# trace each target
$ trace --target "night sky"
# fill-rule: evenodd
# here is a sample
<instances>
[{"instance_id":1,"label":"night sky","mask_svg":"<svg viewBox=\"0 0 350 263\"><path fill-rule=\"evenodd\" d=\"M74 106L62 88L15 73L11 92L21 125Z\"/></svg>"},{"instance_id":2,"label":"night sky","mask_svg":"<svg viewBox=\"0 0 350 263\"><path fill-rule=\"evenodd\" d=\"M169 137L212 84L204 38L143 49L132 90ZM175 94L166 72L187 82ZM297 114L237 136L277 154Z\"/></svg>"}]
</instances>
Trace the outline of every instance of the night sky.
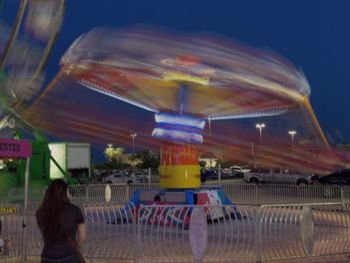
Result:
<instances>
[{"instance_id":1,"label":"night sky","mask_svg":"<svg viewBox=\"0 0 350 263\"><path fill-rule=\"evenodd\" d=\"M242 42L255 47L271 49L285 57L303 70L310 84L312 91L310 100L315 112L324 131L329 132L337 141L342 142L335 136L334 128L338 128L346 142L350 141L350 124L348 115L350 92L348 86L350 75L348 71L350 67L350 17L348 13L350 9L350 1L344 0L283 0L274 0L210 1L206 0L148 1L141 0L137 1L101 0L97 1L87 0L71 0L66 2L66 11L63 26L48 63L47 70L47 81L53 78L59 69L59 59L74 40L80 35L98 26L122 27L140 23L163 26L185 32L210 31Z\"/></svg>"}]
</instances>

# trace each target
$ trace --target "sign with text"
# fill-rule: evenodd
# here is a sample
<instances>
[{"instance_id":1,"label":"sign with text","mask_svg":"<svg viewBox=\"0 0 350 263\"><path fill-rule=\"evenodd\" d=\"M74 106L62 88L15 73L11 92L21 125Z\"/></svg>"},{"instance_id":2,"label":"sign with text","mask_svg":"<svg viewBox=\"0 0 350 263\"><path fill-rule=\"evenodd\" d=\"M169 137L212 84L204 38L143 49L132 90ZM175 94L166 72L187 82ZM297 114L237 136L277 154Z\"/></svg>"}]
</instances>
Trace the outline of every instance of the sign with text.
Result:
<instances>
[{"instance_id":1,"label":"sign with text","mask_svg":"<svg viewBox=\"0 0 350 263\"><path fill-rule=\"evenodd\" d=\"M17 213L17 207L0 207L0 214L12 214Z\"/></svg>"},{"instance_id":2,"label":"sign with text","mask_svg":"<svg viewBox=\"0 0 350 263\"><path fill-rule=\"evenodd\" d=\"M17 157L26 158L31 156L32 154L32 150L30 142L26 140L6 139L4 139L0 138L0 157Z\"/></svg>"}]
</instances>

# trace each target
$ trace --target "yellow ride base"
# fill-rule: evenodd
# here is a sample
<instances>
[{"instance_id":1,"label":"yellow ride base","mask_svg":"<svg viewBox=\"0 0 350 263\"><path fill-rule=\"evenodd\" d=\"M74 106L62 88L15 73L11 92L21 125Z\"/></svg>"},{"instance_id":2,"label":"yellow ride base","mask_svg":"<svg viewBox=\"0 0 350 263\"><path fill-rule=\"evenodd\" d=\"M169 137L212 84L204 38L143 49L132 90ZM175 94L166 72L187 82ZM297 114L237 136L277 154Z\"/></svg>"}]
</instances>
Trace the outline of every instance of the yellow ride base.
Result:
<instances>
[{"instance_id":1,"label":"yellow ride base","mask_svg":"<svg viewBox=\"0 0 350 263\"><path fill-rule=\"evenodd\" d=\"M178 189L200 188L201 183L200 180L200 169L199 165L160 165L160 188Z\"/></svg>"}]
</instances>

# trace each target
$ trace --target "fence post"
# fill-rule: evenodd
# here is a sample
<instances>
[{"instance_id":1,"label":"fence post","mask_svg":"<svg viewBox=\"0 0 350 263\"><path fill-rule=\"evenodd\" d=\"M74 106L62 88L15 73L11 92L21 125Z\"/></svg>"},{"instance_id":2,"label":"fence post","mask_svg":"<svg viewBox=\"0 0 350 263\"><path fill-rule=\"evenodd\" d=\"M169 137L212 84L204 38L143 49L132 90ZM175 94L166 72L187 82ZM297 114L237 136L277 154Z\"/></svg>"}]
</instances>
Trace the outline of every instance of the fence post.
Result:
<instances>
[{"instance_id":1,"label":"fence post","mask_svg":"<svg viewBox=\"0 0 350 263\"><path fill-rule=\"evenodd\" d=\"M259 207L258 207L257 211L256 222L256 231L255 235L256 239L256 263L261 263L261 228L261 209L263 208Z\"/></svg>"},{"instance_id":2,"label":"fence post","mask_svg":"<svg viewBox=\"0 0 350 263\"><path fill-rule=\"evenodd\" d=\"M150 189L151 181L151 168L148 168L148 181L149 187Z\"/></svg>"},{"instance_id":3,"label":"fence post","mask_svg":"<svg viewBox=\"0 0 350 263\"><path fill-rule=\"evenodd\" d=\"M26 248L27 236L28 232L27 227L27 214L29 202L29 178L30 162L30 158L27 158L26 162L25 175L24 197L23 213L22 222L22 230L21 247L20 252L21 250L21 255L20 262L22 263L26 262L27 251Z\"/></svg>"},{"instance_id":4,"label":"fence post","mask_svg":"<svg viewBox=\"0 0 350 263\"><path fill-rule=\"evenodd\" d=\"M344 189L343 187L340 187L341 195L341 199L342 207L346 206L345 205L345 202Z\"/></svg>"},{"instance_id":5,"label":"fence post","mask_svg":"<svg viewBox=\"0 0 350 263\"><path fill-rule=\"evenodd\" d=\"M20 257L20 261L21 263L25 263L26 261L26 255L27 251L26 250L27 232L27 228L26 224L27 216L26 211L23 206L22 209L23 216L22 221L21 236L20 253L21 253Z\"/></svg>"},{"instance_id":6,"label":"fence post","mask_svg":"<svg viewBox=\"0 0 350 263\"><path fill-rule=\"evenodd\" d=\"M85 201L88 202L89 202L89 185L85 185Z\"/></svg>"},{"instance_id":7,"label":"fence post","mask_svg":"<svg viewBox=\"0 0 350 263\"><path fill-rule=\"evenodd\" d=\"M220 188L221 186L221 165L219 162L218 167L218 182Z\"/></svg>"},{"instance_id":8,"label":"fence post","mask_svg":"<svg viewBox=\"0 0 350 263\"><path fill-rule=\"evenodd\" d=\"M254 202L257 206L258 204L258 185L257 184L253 185L255 186L255 193L254 200L255 198Z\"/></svg>"},{"instance_id":9,"label":"fence post","mask_svg":"<svg viewBox=\"0 0 350 263\"><path fill-rule=\"evenodd\" d=\"M127 203L130 199L130 187L128 183L126 186L126 201Z\"/></svg>"},{"instance_id":10,"label":"fence post","mask_svg":"<svg viewBox=\"0 0 350 263\"><path fill-rule=\"evenodd\" d=\"M136 238L136 242L133 243L136 245L136 249L134 255L134 262L137 263L139 262L140 247L141 237L141 226L139 218L140 218L140 210L143 208L138 209L137 210L135 206L133 207L134 211L135 216L136 215L134 219L137 222L134 222L135 227L136 225L134 232L134 238Z\"/></svg>"}]
</instances>

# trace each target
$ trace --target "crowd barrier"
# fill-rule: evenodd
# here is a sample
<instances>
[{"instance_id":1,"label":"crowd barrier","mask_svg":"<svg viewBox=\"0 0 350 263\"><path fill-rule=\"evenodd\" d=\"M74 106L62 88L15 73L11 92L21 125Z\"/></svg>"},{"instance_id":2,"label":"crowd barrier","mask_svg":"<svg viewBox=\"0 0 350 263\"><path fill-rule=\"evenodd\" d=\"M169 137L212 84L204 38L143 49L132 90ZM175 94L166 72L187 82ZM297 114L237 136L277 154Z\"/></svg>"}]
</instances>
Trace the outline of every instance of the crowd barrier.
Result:
<instances>
[{"instance_id":1,"label":"crowd barrier","mask_svg":"<svg viewBox=\"0 0 350 263\"><path fill-rule=\"evenodd\" d=\"M235 204L253 204L257 205L274 204L307 203L341 202L346 203L350 203L350 187L311 185L302 186L292 185L245 184L231 183L222 183L221 185L227 197ZM135 190L152 190L159 189L159 184L155 183L144 183L140 184L106 184L74 185L69 187L69 193L70 197L73 202L88 202L92 203L105 202L128 202ZM6 201L14 203L22 203L24 190L21 188L14 188L9 191ZM29 202L36 202L40 201L44 193L45 189L38 189L34 191L30 191ZM108 199L106 196L108 191ZM106 187L109 188L107 192Z\"/></svg>"},{"instance_id":2,"label":"crowd barrier","mask_svg":"<svg viewBox=\"0 0 350 263\"><path fill-rule=\"evenodd\" d=\"M348 207L342 203L292 204L264 205L260 206L252 205L192 206L183 205L165 206L160 205L136 206L131 203L79 203L85 215L87 231L87 240L83 249L83 254L87 262L121 261L150 263L167 262L171 263L180 262L261 262L273 260L282 260L329 255L338 255L350 252L350 217ZM12 263L23 262L38 262L43 244L36 222L34 211L29 210L24 214L22 205L2 204L1 207L16 208L12 213L4 213L0 215L2 226L0 237L6 241L6 248L2 247L0 255L0 262Z\"/></svg>"},{"instance_id":3,"label":"crowd barrier","mask_svg":"<svg viewBox=\"0 0 350 263\"><path fill-rule=\"evenodd\" d=\"M245 184L223 183L221 186L229 199L234 203L254 204L258 205L267 204L279 204L302 203L312 203L335 202L348 202L350 199L350 187L329 186L315 185L307 185L303 186L275 184L276 185L262 184Z\"/></svg>"},{"instance_id":4,"label":"crowd barrier","mask_svg":"<svg viewBox=\"0 0 350 263\"><path fill-rule=\"evenodd\" d=\"M350 217L348 206L341 203L333 203L274 205L257 206L253 205L197 206L166 205L134 206L133 204L113 203L79 203L85 215L88 237L83 249L83 253L88 262L97 262L104 259L113 261L127 260L134 262L259 262L265 261L350 253ZM43 243L36 223L34 210L29 209L24 217L22 205L11 206L5 203L1 206L16 210L0 216L2 224L1 237L6 245L1 248L0 262L38 262Z\"/></svg>"},{"instance_id":5,"label":"crowd barrier","mask_svg":"<svg viewBox=\"0 0 350 263\"><path fill-rule=\"evenodd\" d=\"M234 205L213 207L175 206L135 206L128 202L136 189L158 189L158 184L143 183L130 185L118 184L77 185L68 187L71 201L81 206L86 216L88 239L84 248L84 256L91 262L99 262L113 260L127 260L131 262L193 262L198 260L198 255L194 255L193 240L190 223L193 211L202 211L197 214L205 214L206 222L206 245L201 260L207 262L261 262L270 260L350 253L349 233L350 187L326 186L311 186L222 183L221 187ZM6 210L0 210L1 227L0 232L0 262L8 263L17 262L38 262L42 245L34 214L43 196L45 189L30 190L29 203L25 215L23 209L23 188L10 189L1 207L10 208L10 213L1 213Z\"/></svg>"}]
</instances>

